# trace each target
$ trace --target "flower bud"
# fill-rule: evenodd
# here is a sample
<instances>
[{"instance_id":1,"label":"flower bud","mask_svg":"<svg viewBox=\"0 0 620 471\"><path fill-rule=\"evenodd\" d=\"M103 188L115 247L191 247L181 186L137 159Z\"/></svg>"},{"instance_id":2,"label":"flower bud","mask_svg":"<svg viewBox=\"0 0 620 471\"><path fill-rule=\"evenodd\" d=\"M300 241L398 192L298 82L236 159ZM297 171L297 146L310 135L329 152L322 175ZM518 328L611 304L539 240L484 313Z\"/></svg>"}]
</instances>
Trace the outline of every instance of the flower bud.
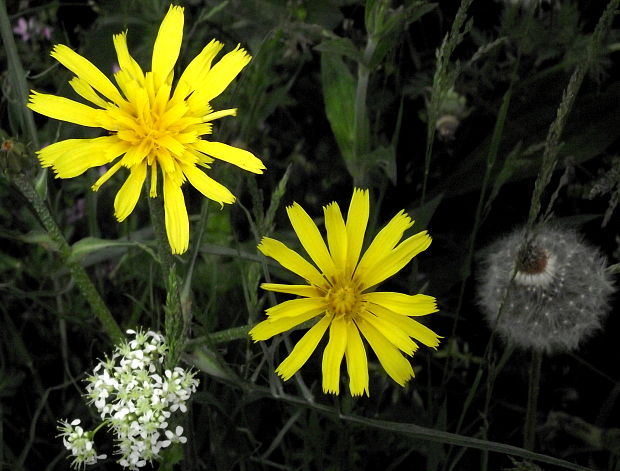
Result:
<instances>
[{"instance_id":1,"label":"flower bud","mask_svg":"<svg viewBox=\"0 0 620 471\"><path fill-rule=\"evenodd\" d=\"M449 89L439 104L438 115L439 116L435 123L435 127L438 133L438 137L442 140L446 141L454 139L457 130L460 124L462 119L468 115L469 111L466 106L466 98L453 89Z\"/></svg>"}]
</instances>

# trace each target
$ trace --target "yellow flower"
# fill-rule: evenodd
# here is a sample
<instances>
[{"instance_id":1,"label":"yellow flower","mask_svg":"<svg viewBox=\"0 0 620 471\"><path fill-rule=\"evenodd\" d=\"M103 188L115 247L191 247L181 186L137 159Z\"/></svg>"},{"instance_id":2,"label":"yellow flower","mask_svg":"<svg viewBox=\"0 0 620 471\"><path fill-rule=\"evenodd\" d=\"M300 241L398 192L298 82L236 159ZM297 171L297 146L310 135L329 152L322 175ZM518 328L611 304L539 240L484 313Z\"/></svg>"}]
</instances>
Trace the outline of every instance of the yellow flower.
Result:
<instances>
[{"instance_id":1,"label":"yellow flower","mask_svg":"<svg viewBox=\"0 0 620 471\"><path fill-rule=\"evenodd\" d=\"M435 298L423 294L411 295L392 292L372 291L375 286L401 270L412 258L430 245L431 239L425 230L400 242L405 230L412 226L414 221L402 210L380 231L360 258L365 233L369 216L369 195L367 190L355 189L352 198L345 223L338 204L334 202L324 207L324 215L327 237L327 246L317 227L301 206L296 203L287 208L289 219L303 247L315 263L316 267L279 241L264 237L258 247L263 254L273 258L284 267L305 279L308 285L294 285L263 283L261 287L267 290L296 295L302 298L287 301L266 310L268 318L251 329L250 335L254 341L265 340L316 317L321 318L300 340L289 355L275 371L286 381L293 376L309 358L328 328L330 332L322 363L324 393L339 394L341 359L346 358L351 395L368 394L369 381L366 351L360 333L365 338L388 375L402 386L414 376L413 367L400 351L410 356L419 348L412 338L434 349L439 343L439 337L427 327L411 318L432 313L437 311Z\"/></svg>"},{"instance_id":2,"label":"yellow flower","mask_svg":"<svg viewBox=\"0 0 620 471\"><path fill-rule=\"evenodd\" d=\"M58 178L73 178L91 168L104 165L119 159L91 188L95 191L122 167L129 168L129 175L115 197L115 215L119 222L124 220L135 208L150 166L150 197L157 197L157 169L161 167L167 236L173 253L182 253L187 250L189 241L189 222L181 185L186 180L205 196L220 203L233 203L235 198L228 189L205 174L199 167L206 168L217 158L254 173L261 173L265 167L259 159L249 152L219 142L207 141L200 136L212 133L212 121L225 116L235 116L236 109L214 111L209 104L211 100L221 94L252 58L239 46L212 66L213 60L224 45L213 39L188 65L172 91L173 70L181 48L184 20L182 7L171 6L160 26L153 50L151 71L145 73L128 52L125 32L112 37L120 69L114 76L118 88L92 63L64 45L56 45L50 55L76 75L69 83L77 94L92 103L93 107L66 98L32 91L28 106L33 110L49 117L85 126L102 128L108 131L108 135L91 139L69 139L52 144L37 152L42 166L52 167Z\"/></svg>"}]
</instances>

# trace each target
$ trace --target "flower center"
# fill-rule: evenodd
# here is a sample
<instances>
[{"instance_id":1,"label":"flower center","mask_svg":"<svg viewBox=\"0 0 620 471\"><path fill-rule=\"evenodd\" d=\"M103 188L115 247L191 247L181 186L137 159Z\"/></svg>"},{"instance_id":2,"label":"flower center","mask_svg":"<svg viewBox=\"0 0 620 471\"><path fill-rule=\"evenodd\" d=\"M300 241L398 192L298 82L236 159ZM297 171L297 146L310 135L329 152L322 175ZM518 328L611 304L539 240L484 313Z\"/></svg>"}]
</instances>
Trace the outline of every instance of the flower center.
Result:
<instances>
[{"instance_id":1,"label":"flower center","mask_svg":"<svg viewBox=\"0 0 620 471\"><path fill-rule=\"evenodd\" d=\"M515 281L523 285L537 286L542 287L549 285L554 280L555 270L555 257L542 247L529 241L520 251L517 255L516 262L516 271Z\"/></svg>"},{"instance_id":2,"label":"flower center","mask_svg":"<svg viewBox=\"0 0 620 471\"><path fill-rule=\"evenodd\" d=\"M328 310L338 316L346 316L350 318L354 317L359 312L361 305L361 299L359 291L357 288L349 284L342 285L338 284L329 289L327 294Z\"/></svg>"}]
</instances>

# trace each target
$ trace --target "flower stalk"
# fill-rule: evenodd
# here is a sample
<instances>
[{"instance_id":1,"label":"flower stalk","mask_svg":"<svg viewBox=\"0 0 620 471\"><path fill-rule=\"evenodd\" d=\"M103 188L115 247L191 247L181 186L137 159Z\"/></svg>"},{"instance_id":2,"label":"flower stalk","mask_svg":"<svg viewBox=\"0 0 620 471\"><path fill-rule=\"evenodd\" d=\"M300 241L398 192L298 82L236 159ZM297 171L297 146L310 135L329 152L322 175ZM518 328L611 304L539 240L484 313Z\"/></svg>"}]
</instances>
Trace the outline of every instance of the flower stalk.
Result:
<instances>
[{"instance_id":1,"label":"flower stalk","mask_svg":"<svg viewBox=\"0 0 620 471\"><path fill-rule=\"evenodd\" d=\"M540 385L541 369L542 364L543 352L534 348L531 352L531 361L529 378L528 397L524 429L524 448L530 451L534 451L535 437L536 415Z\"/></svg>"},{"instance_id":2,"label":"flower stalk","mask_svg":"<svg viewBox=\"0 0 620 471\"><path fill-rule=\"evenodd\" d=\"M184 333L185 327L182 310L180 293L177 279L175 263L170 248L166 233L164 218L163 206L159 198L149 198L149 208L152 226L157 242L160 263L162 268L162 272L167 292L165 310L165 335L168 340L169 353L166 359L167 363L167 367L171 367L178 362L184 341Z\"/></svg>"},{"instance_id":3,"label":"flower stalk","mask_svg":"<svg viewBox=\"0 0 620 471\"><path fill-rule=\"evenodd\" d=\"M43 199L37 192L28 178L22 173L12 175L13 183L30 203L34 211L47 232L57 247L60 254L80 291L88 302L94 314L99 320L111 341L116 343L124 338L122 332L82 265L71 257L71 249Z\"/></svg>"}]
</instances>

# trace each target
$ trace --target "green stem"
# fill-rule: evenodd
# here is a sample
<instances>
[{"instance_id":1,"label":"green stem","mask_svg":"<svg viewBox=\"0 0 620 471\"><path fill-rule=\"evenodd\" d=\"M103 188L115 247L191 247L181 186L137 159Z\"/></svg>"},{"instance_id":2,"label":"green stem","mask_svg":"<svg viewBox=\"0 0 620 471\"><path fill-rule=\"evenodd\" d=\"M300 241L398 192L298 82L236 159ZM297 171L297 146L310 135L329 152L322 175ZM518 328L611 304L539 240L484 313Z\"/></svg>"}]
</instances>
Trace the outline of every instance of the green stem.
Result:
<instances>
[{"instance_id":1,"label":"green stem","mask_svg":"<svg viewBox=\"0 0 620 471\"><path fill-rule=\"evenodd\" d=\"M225 343L237 340L248 339L248 333L256 324L253 323L246 325L227 329L211 333L204 336L192 339L187 342L188 346L197 346L205 344L212 345ZM313 324L312 319L289 329L289 332L306 329L310 328Z\"/></svg>"},{"instance_id":2,"label":"green stem","mask_svg":"<svg viewBox=\"0 0 620 471\"><path fill-rule=\"evenodd\" d=\"M372 34L369 34L364 54L364 60L358 64L358 77L355 98L355 110L354 133L355 137L354 144L354 150L356 162L363 162L362 156L369 152L369 129L366 102L367 97L369 80L371 71L368 66L376 49L377 44ZM354 177L354 184L357 186L365 186L365 172L358 167L358 173Z\"/></svg>"},{"instance_id":3,"label":"green stem","mask_svg":"<svg viewBox=\"0 0 620 471\"><path fill-rule=\"evenodd\" d=\"M93 312L102 324L112 343L116 343L124 338L122 331L105 304L82 265L71 257L71 249L60 229L57 225L45 202L32 185L31 180L22 174L12 175L13 183L30 203L39 219L51 238L57 245L60 255L65 262L76 284L89 304Z\"/></svg>"},{"instance_id":4,"label":"green stem","mask_svg":"<svg viewBox=\"0 0 620 471\"><path fill-rule=\"evenodd\" d=\"M533 451L535 443L535 433L537 410L538 398L540 385L541 369L543 354L540 350L532 350L529 380L527 408L524 429L524 448L527 450Z\"/></svg>"},{"instance_id":5,"label":"green stem","mask_svg":"<svg viewBox=\"0 0 620 471\"><path fill-rule=\"evenodd\" d=\"M248 333L253 326L254 325L243 325L245 326L236 327L227 329L212 333L208 335L209 342L213 344L217 344L226 343L235 340L248 339Z\"/></svg>"},{"instance_id":6,"label":"green stem","mask_svg":"<svg viewBox=\"0 0 620 471\"><path fill-rule=\"evenodd\" d=\"M148 199L152 226L157 242L160 262L162 267L162 272L167 293L164 311L165 315L164 325L166 339L168 343L169 351L166 361L166 368L172 368L177 364L185 343L185 324L181 304L181 297L174 259L168 241L165 228L163 205L160 198L149 198Z\"/></svg>"}]
</instances>

